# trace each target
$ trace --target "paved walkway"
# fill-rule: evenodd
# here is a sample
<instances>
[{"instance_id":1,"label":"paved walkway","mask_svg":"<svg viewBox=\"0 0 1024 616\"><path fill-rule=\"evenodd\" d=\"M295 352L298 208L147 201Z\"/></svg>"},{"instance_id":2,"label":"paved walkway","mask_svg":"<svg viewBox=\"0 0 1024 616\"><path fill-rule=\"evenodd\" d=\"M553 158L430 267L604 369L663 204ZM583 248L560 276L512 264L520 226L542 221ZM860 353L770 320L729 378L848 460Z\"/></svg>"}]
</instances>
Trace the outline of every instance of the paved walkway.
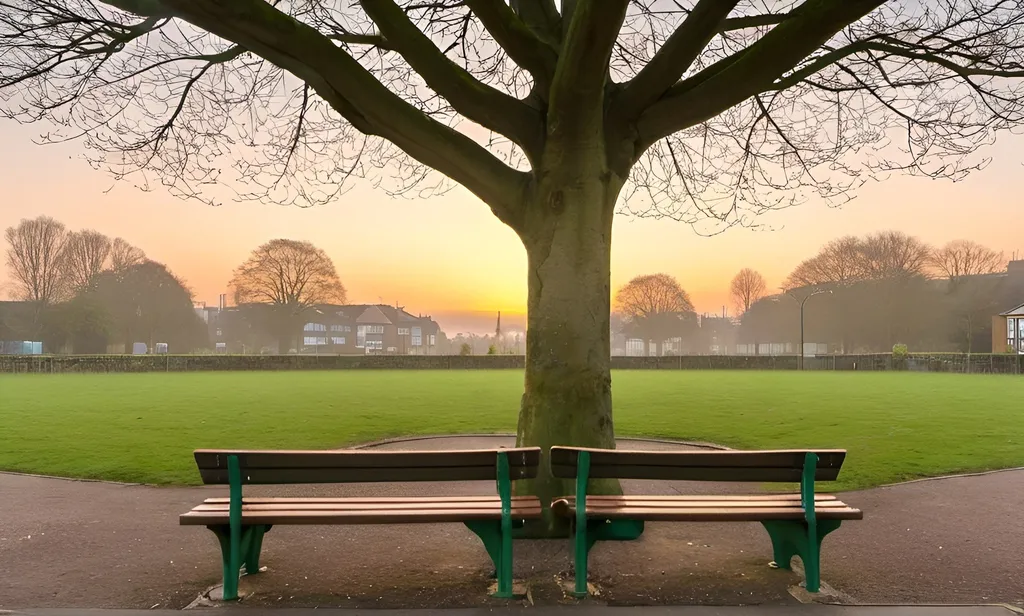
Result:
<instances>
[{"instance_id":1,"label":"paved walkway","mask_svg":"<svg viewBox=\"0 0 1024 616\"><path fill-rule=\"evenodd\" d=\"M690 606L678 607L645 607L619 608L596 606L570 606L491 609L485 608L450 610L427 609L419 610L373 610L237 608L219 609L218 613L244 614L248 616L501 616L888 616L1014 616L1014 612L1002 607L992 606L968 607L868 606L840 606L802 605L797 607L763 606L729 607ZM18 611L13 612L14 616L180 616L181 612L166 610L98 610L50 609Z\"/></svg>"},{"instance_id":2,"label":"paved walkway","mask_svg":"<svg viewBox=\"0 0 1024 616\"><path fill-rule=\"evenodd\" d=\"M209 495L224 493L222 488L161 488L60 480L0 474L0 609L82 606L102 608L182 608L220 578L219 556L212 532L177 525L176 516ZM866 520L847 524L825 541L823 579L856 603L1024 603L1024 532L1018 532L1024 507L1024 470L974 477L932 481L849 494L844 498L865 510ZM487 597L489 562L476 538L459 524L387 527L278 527L268 534L263 562L270 571L243 580L247 612L260 607L432 608L507 607ZM804 610L788 591L800 578L789 572L768 569L770 542L758 524L651 524L640 541L598 544L592 553L591 578L602 592L597 602L612 605L773 605ZM565 601L557 581L572 569L569 541L517 541L515 576L530 581L531 598L539 607ZM390 494L430 493L442 488L430 483L382 486L252 487L247 493ZM627 491L653 490L671 494L744 490L750 486L638 481L624 484ZM393 448L486 447L509 443L509 438L487 437L432 440L388 445ZM482 482L454 485L461 494L491 493L494 487ZM840 610L803 613L847 615L861 613ZM692 614L733 614L727 611L699 611ZM673 445L645 444L655 449Z\"/></svg>"}]
</instances>

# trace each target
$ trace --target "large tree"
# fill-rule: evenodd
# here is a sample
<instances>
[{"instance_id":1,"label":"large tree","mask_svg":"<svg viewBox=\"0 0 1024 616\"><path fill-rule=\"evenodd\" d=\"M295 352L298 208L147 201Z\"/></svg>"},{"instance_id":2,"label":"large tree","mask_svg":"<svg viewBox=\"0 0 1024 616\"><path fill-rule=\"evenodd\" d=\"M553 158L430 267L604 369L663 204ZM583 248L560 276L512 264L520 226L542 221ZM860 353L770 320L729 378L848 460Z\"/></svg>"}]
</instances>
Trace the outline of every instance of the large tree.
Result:
<instances>
[{"instance_id":1,"label":"large tree","mask_svg":"<svg viewBox=\"0 0 1024 616\"><path fill-rule=\"evenodd\" d=\"M18 225L7 228L5 232L6 247L6 261L14 283L14 294L16 299L35 303L39 309L67 298L69 288L65 263L69 235L64 225L50 217L42 216L34 219L23 219Z\"/></svg>"},{"instance_id":2,"label":"large tree","mask_svg":"<svg viewBox=\"0 0 1024 616\"><path fill-rule=\"evenodd\" d=\"M666 274L653 274L635 277L617 291L615 298L616 309L627 318L629 328L645 340L645 347L649 356L651 341L658 343L680 334L689 328L685 325L696 323L694 308L689 296L676 279Z\"/></svg>"},{"instance_id":3,"label":"large tree","mask_svg":"<svg viewBox=\"0 0 1024 616\"><path fill-rule=\"evenodd\" d=\"M101 233L91 230L83 230L69 234L65 251L64 266L68 284L75 295L82 292L89 288L97 275L104 269L111 251L111 240Z\"/></svg>"},{"instance_id":4,"label":"large tree","mask_svg":"<svg viewBox=\"0 0 1024 616\"><path fill-rule=\"evenodd\" d=\"M107 270L96 276L86 296L107 313L107 330L125 345L125 351L130 353L134 342L145 342L152 353L157 343L167 343L171 353L189 352L208 345L207 332L194 310L192 293L183 281L172 273L165 265L147 259L118 272Z\"/></svg>"},{"instance_id":5,"label":"large tree","mask_svg":"<svg viewBox=\"0 0 1024 616\"><path fill-rule=\"evenodd\" d=\"M122 238L118 237L111 242L109 254L110 266L110 270L114 273L118 275L124 274L127 270L146 261L146 257L145 252Z\"/></svg>"},{"instance_id":6,"label":"large tree","mask_svg":"<svg viewBox=\"0 0 1024 616\"><path fill-rule=\"evenodd\" d=\"M956 287L967 277L991 274L1001 271L1006 267L1006 261L1002 252L998 252L979 243L967 240L955 240L932 252L930 260L937 273L949 280L951 288Z\"/></svg>"},{"instance_id":7,"label":"large tree","mask_svg":"<svg viewBox=\"0 0 1024 616\"><path fill-rule=\"evenodd\" d=\"M446 186L429 168L470 190L520 236L528 254L528 362L517 439L523 444L614 446L609 365L610 252L613 213L620 196L627 211L691 222L744 223L764 210L808 199L838 203L877 171L959 178L980 163L970 155L998 132L1024 123L1024 14L1018 0L786 0L561 0L363 0L357 3L312 0L0 0L0 87L5 89L8 113L22 119L54 118L62 128L54 138L84 135L92 152L120 178L138 172L143 183L156 178L177 194L210 198L209 185L239 179L241 196L304 204L333 200L349 181L381 170L396 180L380 183L390 191L429 194ZM545 474L532 487L544 498L568 488Z\"/></svg>"},{"instance_id":8,"label":"large tree","mask_svg":"<svg viewBox=\"0 0 1024 616\"><path fill-rule=\"evenodd\" d=\"M346 291L330 258L325 251L306 241L275 239L260 246L236 269L230 283L237 305L262 304L272 308L276 332L280 339L280 352L287 352L297 333L297 328L308 311L317 305L328 303L345 304Z\"/></svg>"},{"instance_id":9,"label":"large tree","mask_svg":"<svg viewBox=\"0 0 1024 616\"><path fill-rule=\"evenodd\" d=\"M758 272L750 268L744 268L735 275L730 284L730 293L738 313L745 313L756 302L764 296L767 289L767 284L763 276Z\"/></svg>"}]
</instances>

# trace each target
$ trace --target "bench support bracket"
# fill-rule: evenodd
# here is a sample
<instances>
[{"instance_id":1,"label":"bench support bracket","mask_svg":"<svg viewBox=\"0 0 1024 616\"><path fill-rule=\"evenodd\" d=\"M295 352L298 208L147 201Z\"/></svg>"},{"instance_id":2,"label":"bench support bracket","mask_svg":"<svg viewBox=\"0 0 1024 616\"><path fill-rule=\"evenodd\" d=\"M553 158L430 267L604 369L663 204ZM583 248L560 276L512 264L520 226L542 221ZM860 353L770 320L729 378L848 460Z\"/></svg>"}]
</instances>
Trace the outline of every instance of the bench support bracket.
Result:
<instances>
[{"instance_id":1,"label":"bench support bracket","mask_svg":"<svg viewBox=\"0 0 1024 616\"><path fill-rule=\"evenodd\" d=\"M803 521L761 521L773 541L774 564L780 568L790 570L793 556L800 556L806 574L806 589L810 592L820 592L820 546L825 536L839 528L842 521L836 520L818 520L815 536L811 537L807 523Z\"/></svg>"},{"instance_id":2,"label":"bench support bracket","mask_svg":"<svg viewBox=\"0 0 1024 616\"><path fill-rule=\"evenodd\" d=\"M216 536L220 544L222 560L223 584L223 600L234 600L238 598L238 583L241 565L245 566L246 575L253 575L259 572L259 562L264 534L270 530L271 525L243 526L240 533L238 551L239 559L232 563L232 552L230 525L207 526Z\"/></svg>"}]
</instances>

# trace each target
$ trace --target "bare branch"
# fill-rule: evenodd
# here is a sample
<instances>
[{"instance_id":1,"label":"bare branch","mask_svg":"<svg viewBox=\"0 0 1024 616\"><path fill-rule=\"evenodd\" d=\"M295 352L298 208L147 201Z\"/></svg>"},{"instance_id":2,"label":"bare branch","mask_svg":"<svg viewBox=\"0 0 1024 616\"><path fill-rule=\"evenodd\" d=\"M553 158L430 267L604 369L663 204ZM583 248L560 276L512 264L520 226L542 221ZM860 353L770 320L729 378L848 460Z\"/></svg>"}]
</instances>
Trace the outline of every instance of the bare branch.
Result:
<instances>
[{"instance_id":1,"label":"bare branch","mask_svg":"<svg viewBox=\"0 0 1024 616\"><path fill-rule=\"evenodd\" d=\"M726 18L740 0L700 0L653 57L636 76L626 84L624 89L615 99L616 112L624 117L633 118L659 98L686 73L708 43L719 31Z\"/></svg>"},{"instance_id":2,"label":"bare branch","mask_svg":"<svg viewBox=\"0 0 1024 616\"><path fill-rule=\"evenodd\" d=\"M406 17L404 12L391 0L363 0L362 4L385 36L393 41L392 45L436 93L446 98L458 113L486 128L506 136L522 148L531 159L540 157L543 137L543 120L539 113L511 97L475 79L466 71L451 61Z\"/></svg>"},{"instance_id":3,"label":"bare branch","mask_svg":"<svg viewBox=\"0 0 1024 616\"><path fill-rule=\"evenodd\" d=\"M529 71L538 85L539 93L545 98L556 68L558 54L549 42L544 40L522 20L504 0L465 0L467 4L498 43L518 65ZM550 0L527 0L517 4L543 4ZM529 15L540 18L536 11L530 12L525 6L521 8Z\"/></svg>"}]
</instances>

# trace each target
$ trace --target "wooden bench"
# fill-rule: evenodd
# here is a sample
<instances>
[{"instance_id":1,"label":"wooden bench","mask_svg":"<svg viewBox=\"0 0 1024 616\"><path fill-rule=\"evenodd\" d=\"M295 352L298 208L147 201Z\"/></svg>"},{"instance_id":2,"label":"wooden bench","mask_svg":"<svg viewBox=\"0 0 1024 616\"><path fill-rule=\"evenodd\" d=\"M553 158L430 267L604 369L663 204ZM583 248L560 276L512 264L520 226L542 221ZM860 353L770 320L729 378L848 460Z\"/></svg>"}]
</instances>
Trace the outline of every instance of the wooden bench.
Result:
<instances>
[{"instance_id":1,"label":"wooden bench","mask_svg":"<svg viewBox=\"0 0 1024 616\"><path fill-rule=\"evenodd\" d=\"M862 512L829 495L815 494L815 482L836 480L846 454L844 450L821 450L657 452L552 447L550 459L552 474L558 478L576 478L576 495L556 500L551 506L555 515L571 518L575 529L575 595L584 597L587 592L587 562L589 551L597 540L637 538L643 530L644 521L737 522L760 522L769 533L773 546L775 567L790 569L792 556L800 555L805 570L807 591L818 592L820 583L819 555L821 541L829 533L837 529L843 520L862 519ZM588 480L601 478L741 482L800 482L799 494L698 495L637 495L603 496L587 494Z\"/></svg>"},{"instance_id":2,"label":"wooden bench","mask_svg":"<svg viewBox=\"0 0 1024 616\"><path fill-rule=\"evenodd\" d=\"M193 453L204 484L229 485L229 498L212 498L179 517L180 524L205 526L215 533L221 545L224 585L223 596L227 601L238 598L238 578L243 564L248 575L257 573L264 534L276 525L396 524L461 522L480 537L494 565L498 582L497 597L512 597L512 528L524 520L542 517L541 504L536 497L512 497L511 481L536 477L540 460L540 448L506 449L455 451L286 451L198 450ZM430 481L448 481L495 480L497 488L495 496L364 497L313 498L273 497L243 497L243 484L291 484Z\"/></svg>"}]
</instances>

